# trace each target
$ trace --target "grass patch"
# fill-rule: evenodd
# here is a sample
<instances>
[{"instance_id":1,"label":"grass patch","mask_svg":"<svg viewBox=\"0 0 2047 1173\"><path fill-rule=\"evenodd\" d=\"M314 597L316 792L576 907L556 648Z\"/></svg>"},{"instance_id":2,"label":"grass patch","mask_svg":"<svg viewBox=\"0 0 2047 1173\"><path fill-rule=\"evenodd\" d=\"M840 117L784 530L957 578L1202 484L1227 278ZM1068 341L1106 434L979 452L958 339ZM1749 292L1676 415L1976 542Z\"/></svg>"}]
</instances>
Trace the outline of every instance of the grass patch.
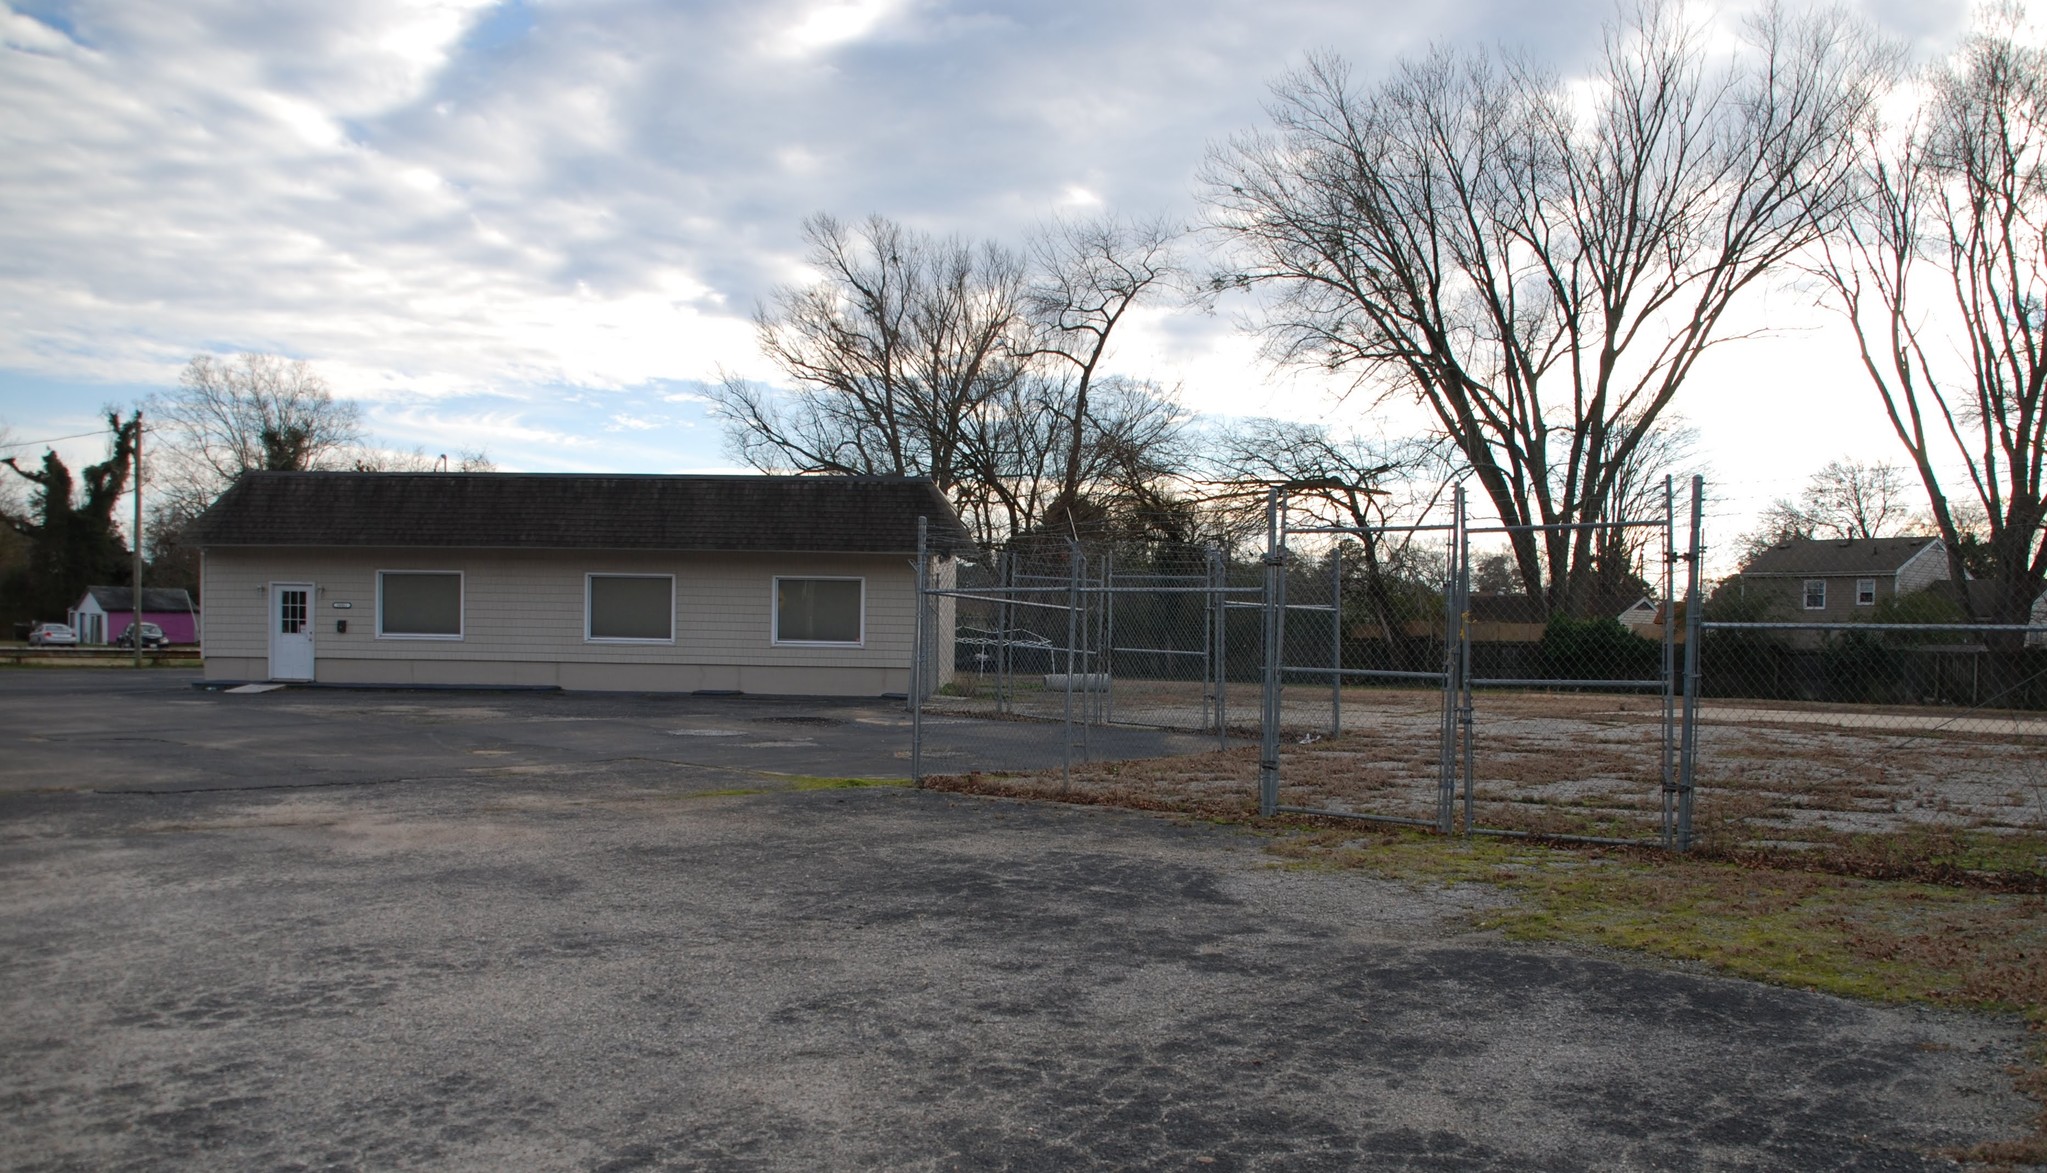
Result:
<instances>
[{"instance_id":1,"label":"grass patch","mask_svg":"<svg viewBox=\"0 0 2047 1173\"><path fill-rule=\"evenodd\" d=\"M2047 897L1906 879L1877 878L1735 860L1672 856L1647 850L1572 848L1491 840L1449 840L1415 833L1297 825L1277 830L1269 848L1299 866L1353 868L1415 884L1487 883L1517 897L1511 906L1479 913L1479 923L1515 939L1601 945L1703 964L1738 977L1858 998L2019 1013L2036 1033L2034 1064L2018 1075L2021 1091L2047 1103ZM1993 1164L2047 1163L2047 1111L2041 1112L2030 1135L1950 1155Z\"/></svg>"},{"instance_id":2,"label":"grass patch","mask_svg":"<svg viewBox=\"0 0 2047 1173\"><path fill-rule=\"evenodd\" d=\"M774 779L775 785L729 787L709 790L692 790L678 796L687 799L746 796L779 792L784 790L805 791L833 790L908 786L907 780L894 778L836 777L785 774L763 771L751 771L764 777Z\"/></svg>"},{"instance_id":3,"label":"grass patch","mask_svg":"<svg viewBox=\"0 0 2047 1173\"><path fill-rule=\"evenodd\" d=\"M777 775L792 781L794 789L801 791L848 789L860 789L878 787L908 787L908 779L900 778L848 777L834 777L791 775Z\"/></svg>"}]
</instances>

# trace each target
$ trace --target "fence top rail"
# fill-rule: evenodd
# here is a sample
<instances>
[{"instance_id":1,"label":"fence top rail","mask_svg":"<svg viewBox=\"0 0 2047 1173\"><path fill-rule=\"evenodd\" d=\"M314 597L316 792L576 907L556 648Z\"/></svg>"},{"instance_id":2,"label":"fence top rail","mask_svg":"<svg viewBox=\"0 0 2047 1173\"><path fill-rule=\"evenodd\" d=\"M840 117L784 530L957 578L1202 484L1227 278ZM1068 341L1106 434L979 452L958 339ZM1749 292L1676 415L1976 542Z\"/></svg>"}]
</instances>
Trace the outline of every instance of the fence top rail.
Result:
<instances>
[{"instance_id":1,"label":"fence top rail","mask_svg":"<svg viewBox=\"0 0 2047 1173\"><path fill-rule=\"evenodd\" d=\"M1670 523L1666 518L1570 523L1476 526L1465 526L1464 533L1475 535L1532 532L1647 528L1666 529ZM1457 525L1440 524L1360 527L1355 525L1303 526L1288 526L1282 531L1288 535L1333 535L1394 534L1455 531Z\"/></svg>"},{"instance_id":2,"label":"fence top rail","mask_svg":"<svg viewBox=\"0 0 2047 1173\"><path fill-rule=\"evenodd\" d=\"M1004 584L1000 583L966 587L927 587L927 594L961 597L973 596L980 597L993 593L1009 596L1032 594L1064 595L1073 593L1084 594L1214 594L1257 595L1263 592L1262 586L1203 586L1185 587L1161 586L1122 587L1083 582L1077 586L1064 583L1053 583L1042 585Z\"/></svg>"},{"instance_id":3,"label":"fence top rail","mask_svg":"<svg viewBox=\"0 0 2047 1173\"><path fill-rule=\"evenodd\" d=\"M978 601L1021 607L1028 607L1056 611L1069 611L1075 609L1067 604L1041 602L1021 599L1010 596L989 595L971 591L947 589L930 589L923 592L926 597L940 597Z\"/></svg>"},{"instance_id":4,"label":"fence top rail","mask_svg":"<svg viewBox=\"0 0 2047 1173\"><path fill-rule=\"evenodd\" d=\"M1389 534L1433 532L1446 532L1456 530L1456 526L1452 524L1429 524L1423 525L1380 526L1365 527L1353 526L1286 526L1282 532L1287 535L1361 535L1365 533Z\"/></svg>"},{"instance_id":5,"label":"fence top rail","mask_svg":"<svg viewBox=\"0 0 2047 1173\"><path fill-rule=\"evenodd\" d=\"M1468 527L1466 532L1472 535L1535 532L1648 528L1662 529L1669 528L1668 519L1628 520L1569 523L1481 526Z\"/></svg>"},{"instance_id":6,"label":"fence top rail","mask_svg":"<svg viewBox=\"0 0 2047 1173\"><path fill-rule=\"evenodd\" d=\"M1886 632L2006 632L2047 633L2047 626L2033 625L1956 623L1950 624L1928 623L1896 623L1793 621L1771 622L1702 621L1700 627L1711 630L1816 630Z\"/></svg>"}]
</instances>

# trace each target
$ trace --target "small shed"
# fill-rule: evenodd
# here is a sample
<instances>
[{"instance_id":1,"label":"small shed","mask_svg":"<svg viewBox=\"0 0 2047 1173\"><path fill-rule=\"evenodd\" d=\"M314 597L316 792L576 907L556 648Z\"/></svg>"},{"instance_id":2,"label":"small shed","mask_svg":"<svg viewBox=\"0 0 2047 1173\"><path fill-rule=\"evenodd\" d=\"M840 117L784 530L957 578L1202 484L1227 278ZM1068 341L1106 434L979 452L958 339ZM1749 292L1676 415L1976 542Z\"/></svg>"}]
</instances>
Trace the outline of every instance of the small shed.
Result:
<instances>
[{"instance_id":1,"label":"small shed","mask_svg":"<svg viewBox=\"0 0 2047 1173\"><path fill-rule=\"evenodd\" d=\"M127 586L89 586L84 596L68 613L68 622L77 633L81 644L108 644L124 635L134 620L134 597L132 588ZM199 642L199 621L197 608L188 592L180 588L144 588L142 594L142 621L159 625L169 644L195 644Z\"/></svg>"},{"instance_id":2,"label":"small shed","mask_svg":"<svg viewBox=\"0 0 2047 1173\"><path fill-rule=\"evenodd\" d=\"M597 474L256 472L243 475L187 532L202 554L205 674L209 680L276 680L368 685L524 686L603 690L869 696L907 692L914 637L919 519L924 519L935 579L944 582L953 557L972 550L971 537L941 493L927 480L899 477L607 475ZM952 658L948 647L933 649L933 662L949 672Z\"/></svg>"}]
</instances>

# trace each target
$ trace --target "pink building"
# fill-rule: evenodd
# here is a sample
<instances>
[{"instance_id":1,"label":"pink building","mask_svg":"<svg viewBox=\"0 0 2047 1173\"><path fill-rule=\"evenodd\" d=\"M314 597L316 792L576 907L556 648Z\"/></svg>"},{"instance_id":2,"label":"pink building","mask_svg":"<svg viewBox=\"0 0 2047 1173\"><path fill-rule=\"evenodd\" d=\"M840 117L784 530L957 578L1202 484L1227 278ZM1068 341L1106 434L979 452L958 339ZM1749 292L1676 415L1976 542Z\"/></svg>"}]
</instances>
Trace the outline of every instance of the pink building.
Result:
<instances>
[{"instance_id":1,"label":"pink building","mask_svg":"<svg viewBox=\"0 0 2047 1173\"><path fill-rule=\"evenodd\" d=\"M77 633L81 645L103 645L122 637L133 621L133 597L131 588L124 586L90 586L81 601L69 612L68 621ZM198 611L187 591L172 588L144 588L142 621L159 625L170 644L197 644L199 640Z\"/></svg>"}]
</instances>

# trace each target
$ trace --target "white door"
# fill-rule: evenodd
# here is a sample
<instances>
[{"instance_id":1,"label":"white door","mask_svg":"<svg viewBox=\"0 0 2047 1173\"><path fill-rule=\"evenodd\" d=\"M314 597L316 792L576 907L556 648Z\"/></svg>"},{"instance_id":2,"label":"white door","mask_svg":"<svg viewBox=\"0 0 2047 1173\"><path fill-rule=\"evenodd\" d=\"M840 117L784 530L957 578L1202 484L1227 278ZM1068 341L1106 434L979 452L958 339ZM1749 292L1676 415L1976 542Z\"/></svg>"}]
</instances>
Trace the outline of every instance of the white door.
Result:
<instances>
[{"instance_id":1,"label":"white door","mask_svg":"<svg viewBox=\"0 0 2047 1173\"><path fill-rule=\"evenodd\" d=\"M294 680L309 681L314 678L314 645L311 618L312 584L294 583L271 583L270 587L269 642L269 678L275 680Z\"/></svg>"}]
</instances>

